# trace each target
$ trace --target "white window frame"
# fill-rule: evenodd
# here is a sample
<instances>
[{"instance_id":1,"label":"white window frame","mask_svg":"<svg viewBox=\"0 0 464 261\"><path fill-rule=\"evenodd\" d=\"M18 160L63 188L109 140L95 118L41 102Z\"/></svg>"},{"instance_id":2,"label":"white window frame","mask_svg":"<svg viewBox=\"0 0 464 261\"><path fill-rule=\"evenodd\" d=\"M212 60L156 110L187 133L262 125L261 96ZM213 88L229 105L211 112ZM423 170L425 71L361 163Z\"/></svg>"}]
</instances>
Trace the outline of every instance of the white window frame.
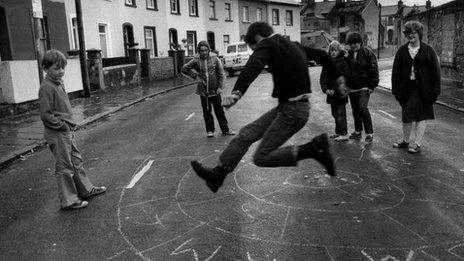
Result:
<instances>
[{"instance_id":1,"label":"white window frame","mask_svg":"<svg viewBox=\"0 0 464 261\"><path fill-rule=\"evenodd\" d=\"M108 28L109 28L107 23L101 22L100 21L97 25L97 30L99 38L99 43L102 53L101 52L102 58L106 58L109 57L109 41ZM103 49L101 45L100 38L103 34L105 36L106 44L106 57L103 56ZM105 30L105 33L101 33L100 30L100 26L104 26Z\"/></svg>"},{"instance_id":2,"label":"white window frame","mask_svg":"<svg viewBox=\"0 0 464 261\"><path fill-rule=\"evenodd\" d=\"M180 14L179 0L170 0L170 6L171 14ZM174 7L176 8L173 8Z\"/></svg>"},{"instance_id":3,"label":"white window frame","mask_svg":"<svg viewBox=\"0 0 464 261\"><path fill-rule=\"evenodd\" d=\"M157 3L156 1L158 0L146 0L146 5L147 9L151 9L156 10L157 8Z\"/></svg>"},{"instance_id":4,"label":"white window frame","mask_svg":"<svg viewBox=\"0 0 464 261\"><path fill-rule=\"evenodd\" d=\"M249 7L247 6L243 6L242 9L242 22L250 22L249 17Z\"/></svg>"},{"instance_id":5,"label":"white window frame","mask_svg":"<svg viewBox=\"0 0 464 261\"><path fill-rule=\"evenodd\" d=\"M214 0L209 0L209 3L210 17L208 18L213 19L217 19L216 14L216 1Z\"/></svg>"},{"instance_id":6,"label":"white window frame","mask_svg":"<svg viewBox=\"0 0 464 261\"><path fill-rule=\"evenodd\" d=\"M272 9L272 14L271 12L272 18L272 25L280 25L280 14L279 9ZM277 16L275 18L274 15L276 12Z\"/></svg>"},{"instance_id":7,"label":"white window frame","mask_svg":"<svg viewBox=\"0 0 464 261\"><path fill-rule=\"evenodd\" d=\"M198 16L198 1L196 0L188 0L189 8L189 15L192 16ZM193 7L193 11L192 9Z\"/></svg>"},{"instance_id":8,"label":"white window frame","mask_svg":"<svg viewBox=\"0 0 464 261\"><path fill-rule=\"evenodd\" d=\"M152 44L152 48L150 48L150 56L151 58L156 57L155 51L156 41L155 43L156 37L155 38L156 32L154 27L144 27L144 38L145 48L149 49L149 46L147 46L147 39L151 39ZM151 31L152 34L151 38L147 38L147 31Z\"/></svg>"},{"instance_id":9,"label":"white window frame","mask_svg":"<svg viewBox=\"0 0 464 261\"><path fill-rule=\"evenodd\" d=\"M257 17L256 17L258 22L263 21L262 10L262 8L257 8Z\"/></svg>"},{"instance_id":10,"label":"white window frame","mask_svg":"<svg viewBox=\"0 0 464 261\"><path fill-rule=\"evenodd\" d=\"M227 45L230 44L230 35L223 35L223 41L224 47L225 49ZM227 37L227 42L226 40Z\"/></svg>"},{"instance_id":11,"label":"white window frame","mask_svg":"<svg viewBox=\"0 0 464 261\"><path fill-rule=\"evenodd\" d=\"M225 20L228 21L232 21L232 15L231 11L232 7L231 3L225 3L225 16L226 16Z\"/></svg>"},{"instance_id":12,"label":"white window frame","mask_svg":"<svg viewBox=\"0 0 464 261\"><path fill-rule=\"evenodd\" d=\"M125 5L132 6L136 6L136 0L125 0Z\"/></svg>"},{"instance_id":13,"label":"white window frame","mask_svg":"<svg viewBox=\"0 0 464 261\"><path fill-rule=\"evenodd\" d=\"M75 50L79 49L79 39L77 25L77 18L76 14L70 14L70 37L71 43L70 47ZM76 20L76 25L74 28L73 21L75 18Z\"/></svg>"},{"instance_id":14,"label":"white window frame","mask_svg":"<svg viewBox=\"0 0 464 261\"><path fill-rule=\"evenodd\" d=\"M286 26L293 26L293 11L291 10L286 10L286 18L285 16L286 22ZM290 13L290 17L291 19L289 24L289 16L288 16Z\"/></svg>"}]
</instances>

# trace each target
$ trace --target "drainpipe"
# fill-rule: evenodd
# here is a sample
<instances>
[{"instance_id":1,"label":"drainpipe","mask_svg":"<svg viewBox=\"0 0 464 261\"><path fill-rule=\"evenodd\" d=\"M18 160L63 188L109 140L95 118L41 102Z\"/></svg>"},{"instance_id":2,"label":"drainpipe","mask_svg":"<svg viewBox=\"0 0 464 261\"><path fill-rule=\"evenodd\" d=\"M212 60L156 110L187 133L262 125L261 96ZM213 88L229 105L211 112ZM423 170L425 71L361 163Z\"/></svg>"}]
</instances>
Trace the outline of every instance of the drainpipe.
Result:
<instances>
[{"instance_id":1,"label":"drainpipe","mask_svg":"<svg viewBox=\"0 0 464 261\"><path fill-rule=\"evenodd\" d=\"M380 45L381 41L380 37L381 21L381 11L382 7L380 3L378 4L379 8L379 13L378 24L379 22L378 27L378 42L377 55L377 59L380 59Z\"/></svg>"},{"instance_id":2,"label":"drainpipe","mask_svg":"<svg viewBox=\"0 0 464 261\"><path fill-rule=\"evenodd\" d=\"M81 0L75 0L76 14L79 43L79 53L81 69L81 73L84 93L84 97L90 97L90 87L88 71L86 55L85 41L84 37L84 31L82 17L82 7Z\"/></svg>"}]
</instances>

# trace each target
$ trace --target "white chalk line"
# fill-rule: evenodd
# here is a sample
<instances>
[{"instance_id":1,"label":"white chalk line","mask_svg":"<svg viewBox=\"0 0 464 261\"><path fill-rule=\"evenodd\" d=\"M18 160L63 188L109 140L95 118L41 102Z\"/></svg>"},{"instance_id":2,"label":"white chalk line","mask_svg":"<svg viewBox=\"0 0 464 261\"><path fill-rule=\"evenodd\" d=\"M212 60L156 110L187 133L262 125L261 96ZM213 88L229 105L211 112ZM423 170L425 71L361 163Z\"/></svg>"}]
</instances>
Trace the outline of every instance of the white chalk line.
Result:
<instances>
[{"instance_id":1,"label":"white chalk line","mask_svg":"<svg viewBox=\"0 0 464 261\"><path fill-rule=\"evenodd\" d=\"M187 121L195 115L195 113L192 113L184 120Z\"/></svg>"},{"instance_id":2,"label":"white chalk line","mask_svg":"<svg viewBox=\"0 0 464 261\"><path fill-rule=\"evenodd\" d=\"M380 112L394 119L398 118L397 117L389 113L382 110L377 110Z\"/></svg>"},{"instance_id":3,"label":"white chalk line","mask_svg":"<svg viewBox=\"0 0 464 261\"><path fill-rule=\"evenodd\" d=\"M135 174L131 181L125 188L128 189L132 188L144 174L148 171L152 164L153 164L154 160L150 160L136 175Z\"/></svg>"}]
</instances>

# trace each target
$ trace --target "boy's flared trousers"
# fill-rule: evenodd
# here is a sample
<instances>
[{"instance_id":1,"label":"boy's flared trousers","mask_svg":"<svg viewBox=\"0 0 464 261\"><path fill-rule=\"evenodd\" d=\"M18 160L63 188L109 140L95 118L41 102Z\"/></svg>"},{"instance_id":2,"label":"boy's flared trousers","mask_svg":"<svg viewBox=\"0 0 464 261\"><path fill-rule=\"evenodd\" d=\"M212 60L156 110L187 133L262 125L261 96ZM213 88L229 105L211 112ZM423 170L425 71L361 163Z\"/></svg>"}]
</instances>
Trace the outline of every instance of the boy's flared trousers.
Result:
<instances>
[{"instance_id":1,"label":"boy's flared trousers","mask_svg":"<svg viewBox=\"0 0 464 261\"><path fill-rule=\"evenodd\" d=\"M70 206L77 202L79 198L89 194L93 187L83 167L83 160L75 142L74 131L57 131L46 127L44 131L44 136L55 159L55 177L56 177L60 203L62 208Z\"/></svg>"}]
</instances>

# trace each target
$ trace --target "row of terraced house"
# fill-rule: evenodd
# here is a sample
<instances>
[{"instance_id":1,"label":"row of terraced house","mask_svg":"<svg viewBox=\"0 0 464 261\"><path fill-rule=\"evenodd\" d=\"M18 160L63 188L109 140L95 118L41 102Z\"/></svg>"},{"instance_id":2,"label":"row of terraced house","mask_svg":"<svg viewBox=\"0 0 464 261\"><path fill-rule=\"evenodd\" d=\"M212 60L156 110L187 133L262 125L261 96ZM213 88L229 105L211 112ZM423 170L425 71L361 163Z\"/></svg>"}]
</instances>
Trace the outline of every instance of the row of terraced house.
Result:
<instances>
[{"instance_id":1,"label":"row of terraced house","mask_svg":"<svg viewBox=\"0 0 464 261\"><path fill-rule=\"evenodd\" d=\"M37 99L37 93L42 74L38 65L41 56L46 50L54 48L66 53L69 57L65 81L69 92L80 92L83 88L79 58L75 55L80 47L76 6L77 1L81 6L85 48L87 53L90 80L96 88L105 88L113 85L112 76L131 77L138 72L137 63L148 59L149 78L160 78L173 76L176 70L171 53L175 50L182 50L184 56L195 56L197 43L205 39L219 55L223 54L228 43L242 41L249 24L256 21L265 21L271 24L278 33L288 36L292 41L300 41L300 2L295 0L78 0L0 0L0 104L16 104Z\"/></svg>"}]
</instances>

